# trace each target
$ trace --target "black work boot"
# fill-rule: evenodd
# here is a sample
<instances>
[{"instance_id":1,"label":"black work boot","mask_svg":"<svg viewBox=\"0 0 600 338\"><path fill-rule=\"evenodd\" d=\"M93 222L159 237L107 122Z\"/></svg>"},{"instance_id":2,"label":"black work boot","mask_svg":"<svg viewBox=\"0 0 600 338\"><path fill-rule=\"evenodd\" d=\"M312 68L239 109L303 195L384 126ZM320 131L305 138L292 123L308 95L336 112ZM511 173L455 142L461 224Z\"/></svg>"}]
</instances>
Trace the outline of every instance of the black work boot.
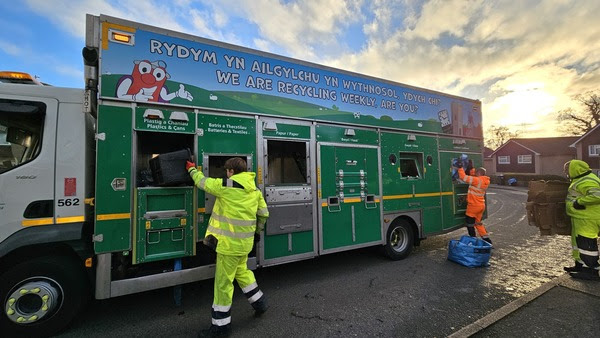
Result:
<instances>
[{"instance_id":1,"label":"black work boot","mask_svg":"<svg viewBox=\"0 0 600 338\"><path fill-rule=\"evenodd\" d=\"M266 296L265 297L263 293L263 296L253 303L251 304L255 311L255 316L260 316L266 312L268 308L269 307L267 303Z\"/></svg>"},{"instance_id":2,"label":"black work boot","mask_svg":"<svg viewBox=\"0 0 600 338\"><path fill-rule=\"evenodd\" d=\"M228 324L223 326L211 325L210 328L201 331L198 335L198 337L228 337L231 333L231 324Z\"/></svg>"},{"instance_id":3,"label":"black work boot","mask_svg":"<svg viewBox=\"0 0 600 338\"><path fill-rule=\"evenodd\" d=\"M567 272L579 272L582 270L583 264L577 261L576 261L574 266L568 267L563 267L563 269Z\"/></svg>"},{"instance_id":4,"label":"black work boot","mask_svg":"<svg viewBox=\"0 0 600 338\"><path fill-rule=\"evenodd\" d=\"M572 272L571 271L570 276L577 279L588 280L596 281L600 281L600 277L599 270L594 269L587 267L582 267L582 270L579 272Z\"/></svg>"}]
</instances>

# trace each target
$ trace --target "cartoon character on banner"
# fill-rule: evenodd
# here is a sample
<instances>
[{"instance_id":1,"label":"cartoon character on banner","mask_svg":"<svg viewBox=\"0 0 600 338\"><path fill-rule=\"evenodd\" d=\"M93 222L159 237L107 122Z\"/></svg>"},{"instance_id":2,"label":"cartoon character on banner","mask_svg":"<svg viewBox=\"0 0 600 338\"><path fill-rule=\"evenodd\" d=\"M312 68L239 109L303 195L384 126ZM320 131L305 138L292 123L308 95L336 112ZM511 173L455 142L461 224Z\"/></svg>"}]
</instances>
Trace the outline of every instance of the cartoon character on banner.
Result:
<instances>
[{"instance_id":1,"label":"cartoon character on banner","mask_svg":"<svg viewBox=\"0 0 600 338\"><path fill-rule=\"evenodd\" d=\"M179 84L179 90L169 93L164 85L166 81L170 76L166 70L166 63L160 60L152 62L145 60L135 60L131 75L122 76L117 83L116 95L118 98L129 99L134 101L149 102L168 102L177 97L183 98L191 102L193 99L192 95L185 89L183 84Z\"/></svg>"}]
</instances>

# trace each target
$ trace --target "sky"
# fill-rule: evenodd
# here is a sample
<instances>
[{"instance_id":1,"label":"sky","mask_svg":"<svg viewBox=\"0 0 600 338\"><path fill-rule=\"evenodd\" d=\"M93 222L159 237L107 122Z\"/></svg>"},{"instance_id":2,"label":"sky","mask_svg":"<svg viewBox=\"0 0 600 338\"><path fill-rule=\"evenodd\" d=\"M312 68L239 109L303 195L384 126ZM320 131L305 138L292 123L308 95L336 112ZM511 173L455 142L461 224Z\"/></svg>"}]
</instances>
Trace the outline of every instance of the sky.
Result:
<instances>
[{"instance_id":1,"label":"sky","mask_svg":"<svg viewBox=\"0 0 600 338\"><path fill-rule=\"evenodd\" d=\"M17 1L0 1L0 70L13 70L27 72L54 86L84 88L81 50L85 44L85 14L103 14L320 64L481 101L484 132L491 126L505 126L522 137L547 137L562 136L556 117L558 112L566 108L581 109L573 96L600 91L600 0L486 0L169 0L21 0Z\"/></svg>"}]
</instances>

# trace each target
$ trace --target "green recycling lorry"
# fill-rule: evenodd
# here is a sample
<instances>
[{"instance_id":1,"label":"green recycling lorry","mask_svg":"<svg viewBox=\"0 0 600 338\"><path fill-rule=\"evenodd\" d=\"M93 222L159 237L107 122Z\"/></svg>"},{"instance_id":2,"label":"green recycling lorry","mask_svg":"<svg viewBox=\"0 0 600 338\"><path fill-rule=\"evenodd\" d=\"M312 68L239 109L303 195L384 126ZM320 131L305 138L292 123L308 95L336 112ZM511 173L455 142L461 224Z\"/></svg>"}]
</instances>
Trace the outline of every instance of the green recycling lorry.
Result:
<instances>
[{"instance_id":1,"label":"green recycling lorry","mask_svg":"<svg viewBox=\"0 0 600 338\"><path fill-rule=\"evenodd\" d=\"M211 278L215 270L211 253L202 243L215 198L190 184L160 185L149 163L157 155L188 149L206 176L223 176L223 162L232 157L244 158L268 204L270 217L248 262L252 268L281 264L368 246L381 246L390 259L403 259L422 238L454 230L463 225L467 185L452 179L451 160L466 155L481 167L483 146L481 102L437 92L111 17L87 15L86 44L83 50L85 89L57 88L39 83L24 73L1 72L0 79L0 294L2 331L27 335L52 334L63 329L91 297L104 299Z\"/></svg>"}]
</instances>

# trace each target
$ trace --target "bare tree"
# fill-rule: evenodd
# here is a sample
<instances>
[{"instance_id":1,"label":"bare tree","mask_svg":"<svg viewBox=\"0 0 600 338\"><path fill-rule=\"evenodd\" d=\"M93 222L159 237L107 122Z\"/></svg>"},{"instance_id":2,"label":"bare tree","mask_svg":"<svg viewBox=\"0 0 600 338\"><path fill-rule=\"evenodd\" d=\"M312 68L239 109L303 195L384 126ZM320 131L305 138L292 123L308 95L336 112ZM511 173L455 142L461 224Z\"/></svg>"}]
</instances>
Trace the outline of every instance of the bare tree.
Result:
<instances>
[{"instance_id":1,"label":"bare tree","mask_svg":"<svg viewBox=\"0 0 600 338\"><path fill-rule=\"evenodd\" d=\"M519 136L519 131L511 132L508 127L504 126L498 126L492 125L486 130L486 135L484 140L485 146L494 150L496 149L510 139L514 138Z\"/></svg>"},{"instance_id":2,"label":"bare tree","mask_svg":"<svg viewBox=\"0 0 600 338\"><path fill-rule=\"evenodd\" d=\"M557 119L560 123L560 129L564 135L570 135L579 136L584 134L596 126L600 121L600 95L591 91L584 94L576 95L573 99L581 105L580 109L569 108L559 111Z\"/></svg>"}]
</instances>

